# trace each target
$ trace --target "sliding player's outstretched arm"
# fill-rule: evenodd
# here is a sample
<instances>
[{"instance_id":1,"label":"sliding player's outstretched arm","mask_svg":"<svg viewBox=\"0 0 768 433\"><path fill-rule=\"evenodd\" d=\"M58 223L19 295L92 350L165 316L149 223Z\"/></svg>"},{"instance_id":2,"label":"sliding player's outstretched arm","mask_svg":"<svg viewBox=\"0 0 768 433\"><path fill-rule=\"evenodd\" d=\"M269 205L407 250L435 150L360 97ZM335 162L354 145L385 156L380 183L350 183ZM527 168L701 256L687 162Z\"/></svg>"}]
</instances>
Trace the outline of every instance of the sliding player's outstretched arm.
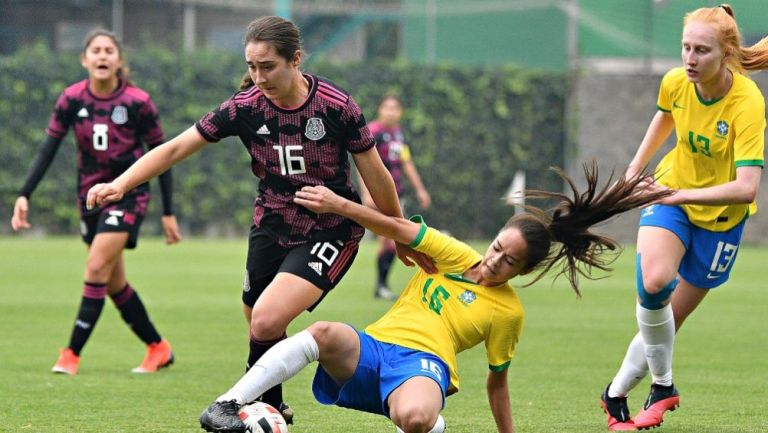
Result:
<instances>
[{"instance_id":1,"label":"sliding player's outstretched arm","mask_svg":"<svg viewBox=\"0 0 768 433\"><path fill-rule=\"evenodd\" d=\"M421 225L403 218L388 216L383 214L378 211L351 201L339 196L329 189L322 186L311 187L307 186L296 192L295 202L315 212L322 213L335 213L351 219L380 236L384 236L402 244L408 245L418 236Z\"/></svg>"}]
</instances>

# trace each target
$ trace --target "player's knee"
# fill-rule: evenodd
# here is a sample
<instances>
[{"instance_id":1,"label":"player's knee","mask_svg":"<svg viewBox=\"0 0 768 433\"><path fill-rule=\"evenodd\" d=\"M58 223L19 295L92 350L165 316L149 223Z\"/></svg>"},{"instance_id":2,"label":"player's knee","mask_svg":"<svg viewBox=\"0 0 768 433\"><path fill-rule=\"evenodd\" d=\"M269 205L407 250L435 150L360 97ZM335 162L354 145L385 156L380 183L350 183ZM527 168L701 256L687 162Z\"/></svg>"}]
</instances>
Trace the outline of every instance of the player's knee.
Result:
<instances>
[{"instance_id":1,"label":"player's knee","mask_svg":"<svg viewBox=\"0 0 768 433\"><path fill-rule=\"evenodd\" d=\"M396 254L396 246L395 242L389 239L387 239L385 245L384 243L383 251L389 254L394 255Z\"/></svg>"},{"instance_id":2,"label":"player's knee","mask_svg":"<svg viewBox=\"0 0 768 433\"><path fill-rule=\"evenodd\" d=\"M85 273L86 271L86 279L90 281L108 281L112 273L113 263L97 255L91 255L87 258Z\"/></svg>"},{"instance_id":3,"label":"player's knee","mask_svg":"<svg viewBox=\"0 0 768 433\"><path fill-rule=\"evenodd\" d=\"M644 292L653 295L660 293L667 289L671 282L672 281L676 281L676 279L663 278L666 276L661 276L655 277L644 277L638 288L638 294L641 290Z\"/></svg>"},{"instance_id":4,"label":"player's knee","mask_svg":"<svg viewBox=\"0 0 768 433\"><path fill-rule=\"evenodd\" d=\"M281 337L285 332L285 326L281 320L273 314L271 314L254 310L251 317L250 326L250 333L253 338L263 341L270 341Z\"/></svg>"},{"instance_id":5,"label":"player's knee","mask_svg":"<svg viewBox=\"0 0 768 433\"><path fill-rule=\"evenodd\" d=\"M435 423L436 417L430 415L420 407L408 405L410 406L399 409L397 418L400 428L404 431L410 433L426 433L430 431Z\"/></svg>"},{"instance_id":6,"label":"player's knee","mask_svg":"<svg viewBox=\"0 0 768 433\"><path fill-rule=\"evenodd\" d=\"M663 279L657 278L645 278L638 266L637 287L637 296L640 301L640 305L650 310L658 310L664 307L677 286L678 281L675 277L671 281L667 280L665 284L659 282Z\"/></svg>"},{"instance_id":7,"label":"player's knee","mask_svg":"<svg viewBox=\"0 0 768 433\"><path fill-rule=\"evenodd\" d=\"M332 339L333 326L332 322L324 321L320 321L314 323L307 329L315 340L317 344L320 348L328 346Z\"/></svg>"}]
</instances>

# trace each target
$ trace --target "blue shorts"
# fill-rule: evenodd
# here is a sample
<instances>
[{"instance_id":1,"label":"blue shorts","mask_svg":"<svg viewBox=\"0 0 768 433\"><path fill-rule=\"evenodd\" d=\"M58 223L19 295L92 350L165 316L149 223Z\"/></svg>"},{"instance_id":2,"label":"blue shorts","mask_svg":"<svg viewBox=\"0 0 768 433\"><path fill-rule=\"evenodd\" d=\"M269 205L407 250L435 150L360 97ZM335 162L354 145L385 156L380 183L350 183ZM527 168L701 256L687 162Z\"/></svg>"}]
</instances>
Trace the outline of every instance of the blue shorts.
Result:
<instances>
[{"instance_id":1,"label":"blue shorts","mask_svg":"<svg viewBox=\"0 0 768 433\"><path fill-rule=\"evenodd\" d=\"M432 354L378 341L361 331L357 331L361 346L359 361L353 376L340 386L318 364L312 387L315 398L322 404L339 406L389 417L388 397L397 388L410 378L423 375L436 381L441 390L444 408L446 393L450 380L450 373L446 364L438 357Z\"/></svg>"},{"instance_id":2,"label":"blue shorts","mask_svg":"<svg viewBox=\"0 0 768 433\"><path fill-rule=\"evenodd\" d=\"M678 270L681 277L694 286L706 289L715 288L727 281L737 254L746 220L746 216L738 225L727 231L717 232L707 230L692 224L682 208L678 206L662 205L653 205L641 210L639 226L652 226L664 228L672 232L680 238L686 250Z\"/></svg>"}]
</instances>

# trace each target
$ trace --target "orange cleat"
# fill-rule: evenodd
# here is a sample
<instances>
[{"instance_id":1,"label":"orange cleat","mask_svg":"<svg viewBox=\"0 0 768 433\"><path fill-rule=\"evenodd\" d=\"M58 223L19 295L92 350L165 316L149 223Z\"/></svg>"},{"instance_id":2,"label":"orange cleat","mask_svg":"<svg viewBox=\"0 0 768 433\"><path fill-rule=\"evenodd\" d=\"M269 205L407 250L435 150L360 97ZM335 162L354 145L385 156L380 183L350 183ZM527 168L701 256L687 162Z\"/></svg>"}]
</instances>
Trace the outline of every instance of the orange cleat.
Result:
<instances>
[{"instance_id":1,"label":"orange cleat","mask_svg":"<svg viewBox=\"0 0 768 433\"><path fill-rule=\"evenodd\" d=\"M635 418L635 424L638 429L650 429L661 425L663 421L663 416L666 411L673 411L679 407L680 398L677 390L674 385L666 386L652 384L650 393L642 409Z\"/></svg>"},{"instance_id":2,"label":"orange cleat","mask_svg":"<svg viewBox=\"0 0 768 433\"><path fill-rule=\"evenodd\" d=\"M607 415L608 431L637 431L634 421L631 419L627 403L627 397L608 397L608 391L609 385L601 396L601 406L606 414Z\"/></svg>"},{"instance_id":3,"label":"orange cleat","mask_svg":"<svg viewBox=\"0 0 768 433\"><path fill-rule=\"evenodd\" d=\"M147 346L147 353L141 365L131 370L134 373L153 373L162 368L170 366L174 361L174 356L170 344L163 338L159 343L152 343Z\"/></svg>"},{"instance_id":4,"label":"orange cleat","mask_svg":"<svg viewBox=\"0 0 768 433\"><path fill-rule=\"evenodd\" d=\"M51 371L57 373L72 375L76 375L78 369L80 358L69 348L64 349L60 349L60 353L59 357Z\"/></svg>"}]
</instances>

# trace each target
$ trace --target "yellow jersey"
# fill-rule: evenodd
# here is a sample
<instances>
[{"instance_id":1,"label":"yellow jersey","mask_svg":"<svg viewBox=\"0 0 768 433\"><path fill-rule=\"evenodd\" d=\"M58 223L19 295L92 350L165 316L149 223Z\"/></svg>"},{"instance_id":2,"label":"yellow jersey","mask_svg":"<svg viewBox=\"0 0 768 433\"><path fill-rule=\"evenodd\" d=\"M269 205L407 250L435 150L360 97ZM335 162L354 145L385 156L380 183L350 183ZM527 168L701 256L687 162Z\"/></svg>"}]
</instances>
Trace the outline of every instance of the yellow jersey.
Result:
<instances>
[{"instance_id":1,"label":"yellow jersey","mask_svg":"<svg viewBox=\"0 0 768 433\"><path fill-rule=\"evenodd\" d=\"M483 256L464 243L427 226L417 215L412 220L421 223L420 233L410 246L434 259L438 272L430 275L419 269L409 282L396 302L385 315L365 329L366 334L380 341L430 353L439 357L448 365L450 372L449 394L458 391L459 383L456 354L484 341L490 370L501 371L507 368L512 358L523 327L524 313L523 307L513 288L507 283L491 287L482 286L463 278L463 273L479 263Z\"/></svg>"},{"instance_id":2,"label":"yellow jersey","mask_svg":"<svg viewBox=\"0 0 768 433\"><path fill-rule=\"evenodd\" d=\"M735 180L737 166L764 166L765 101L759 89L752 80L733 71L733 85L724 98L708 101L702 100L694 84L688 81L684 67L671 69L663 78L660 87L657 104L658 109L671 114L674 120L677 138L676 146L661 161L655 170L660 183L674 189L694 189L715 186ZM692 224L711 231L723 232L731 229L749 215L757 212L756 203L729 205L701 205L687 204L682 206Z\"/></svg>"}]
</instances>

